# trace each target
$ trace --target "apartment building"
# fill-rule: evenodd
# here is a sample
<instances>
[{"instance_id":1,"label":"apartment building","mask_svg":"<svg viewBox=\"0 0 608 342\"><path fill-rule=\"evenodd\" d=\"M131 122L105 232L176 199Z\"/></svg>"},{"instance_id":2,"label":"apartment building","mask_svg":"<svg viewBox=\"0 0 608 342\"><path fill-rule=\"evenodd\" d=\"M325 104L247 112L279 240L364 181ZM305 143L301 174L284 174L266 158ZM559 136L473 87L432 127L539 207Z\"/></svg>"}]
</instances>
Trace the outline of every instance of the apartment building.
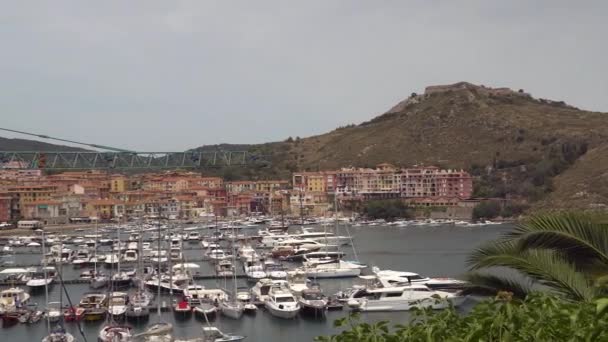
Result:
<instances>
[{"instance_id":1,"label":"apartment building","mask_svg":"<svg viewBox=\"0 0 608 342\"><path fill-rule=\"evenodd\" d=\"M389 164L380 164L376 169L362 168L345 168L335 171L310 172L294 173L293 178L294 189L310 192L320 192L331 193L335 192L342 196L354 196L364 199L412 198L433 198L437 197L466 199L472 196L472 178L466 171L460 170L441 169L434 166L407 168L397 168Z\"/></svg>"}]
</instances>

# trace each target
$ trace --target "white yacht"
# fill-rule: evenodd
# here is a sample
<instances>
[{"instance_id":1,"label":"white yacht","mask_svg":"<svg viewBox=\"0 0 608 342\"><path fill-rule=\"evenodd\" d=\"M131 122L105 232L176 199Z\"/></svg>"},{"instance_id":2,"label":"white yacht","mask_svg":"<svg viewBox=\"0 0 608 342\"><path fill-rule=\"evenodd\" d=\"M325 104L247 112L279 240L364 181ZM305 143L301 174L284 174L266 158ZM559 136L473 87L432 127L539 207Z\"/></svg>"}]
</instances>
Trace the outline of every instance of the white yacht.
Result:
<instances>
[{"instance_id":1,"label":"white yacht","mask_svg":"<svg viewBox=\"0 0 608 342\"><path fill-rule=\"evenodd\" d=\"M105 264L108 266L112 266L117 264L120 262L119 259L120 258L118 254L114 253L110 253L112 254L107 254L105 260Z\"/></svg>"},{"instance_id":2,"label":"white yacht","mask_svg":"<svg viewBox=\"0 0 608 342\"><path fill-rule=\"evenodd\" d=\"M22 289L17 287L13 287L0 292L0 313L14 311L23 305L27 304L30 298L30 294L29 294Z\"/></svg>"},{"instance_id":3,"label":"white yacht","mask_svg":"<svg viewBox=\"0 0 608 342\"><path fill-rule=\"evenodd\" d=\"M72 264L76 266L80 266L85 265L89 263L91 257L88 249L79 249L76 253L72 261Z\"/></svg>"},{"instance_id":4,"label":"white yacht","mask_svg":"<svg viewBox=\"0 0 608 342\"><path fill-rule=\"evenodd\" d=\"M291 292L297 295L301 294L305 290L309 288L308 283L309 283L306 272L298 270L295 270L287 272L287 286Z\"/></svg>"},{"instance_id":5,"label":"white yacht","mask_svg":"<svg viewBox=\"0 0 608 342\"><path fill-rule=\"evenodd\" d=\"M366 266L355 263L341 260L331 261L332 262L325 263L306 265L303 269L308 277L313 278L330 278L353 277L359 276L361 274L361 270Z\"/></svg>"},{"instance_id":6,"label":"white yacht","mask_svg":"<svg viewBox=\"0 0 608 342\"><path fill-rule=\"evenodd\" d=\"M208 289L200 285L194 284L192 285L188 285L183 291L184 298L190 303L194 305L200 304L205 302L210 303L218 303L224 300L228 297L225 291L221 289Z\"/></svg>"},{"instance_id":7,"label":"white yacht","mask_svg":"<svg viewBox=\"0 0 608 342\"><path fill-rule=\"evenodd\" d=\"M289 289L287 281L283 280L274 280L266 278L258 281L255 285L251 290L251 292L254 297L256 301L264 302L268 298L270 291L274 288L285 289Z\"/></svg>"},{"instance_id":8,"label":"white yacht","mask_svg":"<svg viewBox=\"0 0 608 342\"><path fill-rule=\"evenodd\" d=\"M127 250L126 250L123 256L123 261L126 262L137 262L138 260L138 254L137 250L129 249Z\"/></svg>"},{"instance_id":9,"label":"white yacht","mask_svg":"<svg viewBox=\"0 0 608 342\"><path fill-rule=\"evenodd\" d=\"M255 250L251 245L247 244L242 246L238 249L238 255L243 261L252 260L256 259L258 256L256 251Z\"/></svg>"},{"instance_id":10,"label":"white yacht","mask_svg":"<svg viewBox=\"0 0 608 342\"><path fill-rule=\"evenodd\" d=\"M112 292L109 299L108 306L108 310L112 317L117 318L123 317L127 311L128 303L128 294L124 292Z\"/></svg>"},{"instance_id":11,"label":"white yacht","mask_svg":"<svg viewBox=\"0 0 608 342\"><path fill-rule=\"evenodd\" d=\"M267 277L267 275L262 264L254 263L249 265L247 264L244 265L244 270L248 280L254 281L258 281L259 280Z\"/></svg>"},{"instance_id":12,"label":"white yacht","mask_svg":"<svg viewBox=\"0 0 608 342\"><path fill-rule=\"evenodd\" d=\"M362 311L407 311L416 308L424 308L443 309L448 307L450 303L457 308L464 301L466 297L449 292L432 290L426 286L421 284L413 285L394 287L365 288L356 289L350 296L347 302L348 307L353 310Z\"/></svg>"},{"instance_id":13,"label":"white yacht","mask_svg":"<svg viewBox=\"0 0 608 342\"><path fill-rule=\"evenodd\" d=\"M235 268L230 260L224 259L225 260L220 260L216 266L216 275L219 277L230 277L234 275L235 269Z\"/></svg>"},{"instance_id":14,"label":"white yacht","mask_svg":"<svg viewBox=\"0 0 608 342\"><path fill-rule=\"evenodd\" d=\"M416 273L390 270L381 270L377 267L373 267L372 270L378 279L385 287L412 284L422 284L427 286L432 289L461 289L468 284L467 282L452 278L431 278L422 276Z\"/></svg>"},{"instance_id":15,"label":"white yacht","mask_svg":"<svg viewBox=\"0 0 608 342\"><path fill-rule=\"evenodd\" d=\"M222 249L216 248L217 249L212 249L207 253L208 258L214 261L216 261L228 259L230 258L230 255L226 254Z\"/></svg>"},{"instance_id":16,"label":"white yacht","mask_svg":"<svg viewBox=\"0 0 608 342\"><path fill-rule=\"evenodd\" d=\"M297 315L300 310L300 306L295 298L292 293L284 289L271 289L267 299L264 302L266 309L274 316L281 318L289 319L293 318Z\"/></svg>"},{"instance_id":17,"label":"white yacht","mask_svg":"<svg viewBox=\"0 0 608 342\"><path fill-rule=\"evenodd\" d=\"M200 239L200 234L197 232L190 232L189 234L188 232L187 240L190 241L199 241Z\"/></svg>"},{"instance_id":18,"label":"white yacht","mask_svg":"<svg viewBox=\"0 0 608 342\"><path fill-rule=\"evenodd\" d=\"M47 267L33 273L30 278L26 283L26 287L27 285L31 290L33 292L44 289L44 288L52 283L54 279L56 271L54 267Z\"/></svg>"},{"instance_id":19,"label":"white yacht","mask_svg":"<svg viewBox=\"0 0 608 342\"><path fill-rule=\"evenodd\" d=\"M51 322L57 322L61 319L62 315L62 311L61 304L58 302L50 302L47 304L46 315L46 319Z\"/></svg>"}]
</instances>

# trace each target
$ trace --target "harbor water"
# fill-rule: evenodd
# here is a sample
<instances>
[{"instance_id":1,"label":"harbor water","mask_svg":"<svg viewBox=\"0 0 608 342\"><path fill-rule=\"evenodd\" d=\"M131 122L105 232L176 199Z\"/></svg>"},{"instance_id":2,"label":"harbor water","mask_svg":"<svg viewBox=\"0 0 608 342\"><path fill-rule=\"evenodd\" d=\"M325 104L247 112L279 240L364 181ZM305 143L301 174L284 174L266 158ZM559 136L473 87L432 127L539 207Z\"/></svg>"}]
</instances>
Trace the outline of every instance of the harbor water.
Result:
<instances>
[{"instance_id":1,"label":"harbor water","mask_svg":"<svg viewBox=\"0 0 608 342\"><path fill-rule=\"evenodd\" d=\"M422 275L439 277L444 276L457 277L466 271L466 258L472 250L486 241L493 239L512 226L508 224L465 227L449 225L427 226L375 226L351 227L350 232L354 238L356 256L350 248L346 248L344 252L349 252L348 259L358 258L362 263L380 268L416 272ZM333 327L333 321L348 314L348 309L328 312L327 317L322 319L307 318L300 316L290 320L280 319L272 316L262 308L254 315L245 315L238 321L219 315L213 323L223 331L247 336L246 341L312 341L315 336L331 334L339 331ZM15 342L38 342L48 333L44 319L36 324L20 324L0 329L1 340ZM193 317L183 320L176 320L172 311L166 311L162 313L162 320L174 323L174 337L179 338L192 338L202 335L201 328L204 323ZM359 279L356 278L319 280L324 292L329 295L348 288ZM381 320L390 320L395 323L407 322L408 312L393 312L391 313L365 313L360 316L362 320L371 322ZM71 301L75 306L84 293L91 291L87 284L65 285L68 294L63 294L62 303L67 304ZM98 332L104 322L81 322L80 325L87 341L97 341ZM15 264L32 264L40 261L40 254L15 254ZM82 270L76 269L71 265L63 265L63 279L77 279ZM209 287L232 287L230 281L218 280L198 280L197 283ZM77 341L84 341L77 323L65 322L65 328L75 336ZM186 248L185 257L191 260L200 260L203 251L195 248L190 249ZM45 306L45 293L37 293L32 296L31 303L38 303L39 309L43 310ZM202 266L193 273L212 274L212 268L207 261L194 261ZM59 301L61 286L56 282L50 289L50 301ZM133 324L135 332L142 331L148 323L153 323L159 320L154 310L147 323ZM254 286L243 279L238 279L238 286ZM161 299L170 306L172 300L165 294Z\"/></svg>"}]
</instances>

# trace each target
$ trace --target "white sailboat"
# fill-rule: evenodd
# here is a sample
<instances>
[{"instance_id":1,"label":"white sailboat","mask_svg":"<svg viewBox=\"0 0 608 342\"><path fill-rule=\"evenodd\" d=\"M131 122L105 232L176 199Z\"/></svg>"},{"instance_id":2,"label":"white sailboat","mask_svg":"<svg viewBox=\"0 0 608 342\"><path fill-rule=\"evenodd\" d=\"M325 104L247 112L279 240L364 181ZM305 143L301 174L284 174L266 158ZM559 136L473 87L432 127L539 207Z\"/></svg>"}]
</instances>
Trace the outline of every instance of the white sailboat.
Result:
<instances>
[{"instance_id":1,"label":"white sailboat","mask_svg":"<svg viewBox=\"0 0 608 342\"><path fill-rule=\"evenodd\" d=\"M237 288L237 284L236 273L233 273L233 278L234 290L232 293L230 300L225 299L225 300L220 301L219 306L221 313L226 316L235 319L240 319L244 313L244 309L243 304L236 299ZM236 264L236 259L235 242L234 238L235 234L234 228L232 228L233 237L232 240L232 253L233 263Z\"/></svg>"}]
</instances>

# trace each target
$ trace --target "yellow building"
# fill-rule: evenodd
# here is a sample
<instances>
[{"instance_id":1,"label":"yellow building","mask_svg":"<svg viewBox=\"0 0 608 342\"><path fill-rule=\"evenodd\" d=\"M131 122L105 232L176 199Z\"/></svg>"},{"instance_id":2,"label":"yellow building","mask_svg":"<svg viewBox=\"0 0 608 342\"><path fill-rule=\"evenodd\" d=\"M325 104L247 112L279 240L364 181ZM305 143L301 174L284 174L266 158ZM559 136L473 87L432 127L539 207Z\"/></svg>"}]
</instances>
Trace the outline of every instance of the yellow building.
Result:
<instances>
[{"instance_id":1,"label":"yellow building","mask_svg":"<svg viewBox=\"0 0 608 342\"><path fill-rule=\"evenodd\" d=\"M325 178L323 175L319 174L320 175L309 175L307 178L307 191L314 192L325 192L326 190L325 182Z\"/></svg>"},{"instance_id":2,"label":"yellow building","mask_svg":"<svg viewBox=\"0 0 608 342\"><path fill-rule=\"evenodd\" d=\"M125 176L120 175L116 175L111 177L110 184L110 192L117 193L122 193L126 191L128 187L127 186L127 180Z\"/></svg>"}]
</instances>

